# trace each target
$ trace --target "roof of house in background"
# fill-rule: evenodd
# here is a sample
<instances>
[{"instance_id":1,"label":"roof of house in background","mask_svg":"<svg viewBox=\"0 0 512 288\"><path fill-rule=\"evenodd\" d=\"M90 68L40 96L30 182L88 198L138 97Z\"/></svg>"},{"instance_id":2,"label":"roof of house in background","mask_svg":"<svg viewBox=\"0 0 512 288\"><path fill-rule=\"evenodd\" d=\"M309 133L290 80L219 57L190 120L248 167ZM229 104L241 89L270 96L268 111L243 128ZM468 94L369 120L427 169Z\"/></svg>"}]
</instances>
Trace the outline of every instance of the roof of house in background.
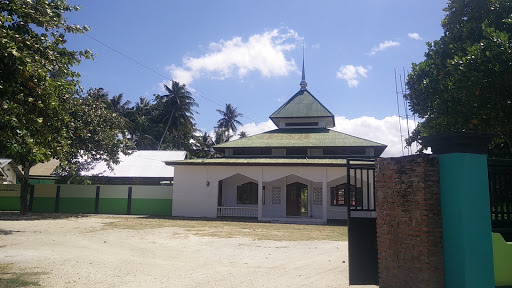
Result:
<instances>
[{"instance_id":1,"label":"roof of house in background","mask_svg":"<svg viewBox=\"0 0 512 288\"><path fill-rule=\"evenodd\" d=\"M54 170L55 170L60 163L59 161L55 159L50 159L52 160L43 163L39 163L35 165L31 168L29 172L30 176L48 176L53 175Z\"/></svg>"},{"instance_id":2,"label":"roof of house in background","mask_svg":"<svg viewBox=\"0 0 512 288\"><path fill-rule=\"evenodd\" d=\"M143 151L135 151L129 155L120 154L120 163L117 165L113 165L113 171L109 170L105 162L95 163L89 163L91 168L87 171L83 171L80 175L89 176L125 177L174 177L174 168L165 164L164 161L184 160L186 155L186 151L153 151L147 150Z\"/></svg>"}]
</instances>

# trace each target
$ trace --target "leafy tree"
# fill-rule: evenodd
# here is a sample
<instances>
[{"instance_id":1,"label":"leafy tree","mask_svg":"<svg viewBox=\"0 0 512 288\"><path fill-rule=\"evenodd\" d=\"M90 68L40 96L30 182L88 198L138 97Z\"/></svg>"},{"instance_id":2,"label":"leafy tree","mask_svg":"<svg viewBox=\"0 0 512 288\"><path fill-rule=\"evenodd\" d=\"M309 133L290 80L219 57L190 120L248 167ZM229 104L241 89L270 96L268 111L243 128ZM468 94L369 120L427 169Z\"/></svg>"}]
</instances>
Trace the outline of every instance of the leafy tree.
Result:
<instances>
[{"instance_id":1,"label":"leafy tree","mask_svg":"<svg viewBox=\"0 0 512 288\"><path fill-rule=\"evenodd\" d=\"M194 137L194 140L195 144L193 156L197 158L210 158L214 156L215 152L212 147L216 144L215 143L211 136L207 133L206 132L199 136Z\"/></svg>"},{"instance_id":2,"label":"leafy tree","mask_svg":"<svg viewBox=\"0 0 512 288\"><path fill-rule=\"evenodd\" d=\"M240 138L244 138L248 137L248 135L246 131L242 131L238 134Z\"/></svg>"},{"instance_id":3,"label":"leafy tree","mask_svg":"<svg viewBox=\"0 0 512 288\"><path fill-rule=\"evenodd\" d=\"M234 132L238 131L236 125L242 125L242 124L238 119L239 117L243 117L243 114L238 112L236 107L235 107L231 104L225 104L225 110L216 109L221 114L222 118L218 120L217 124L217 128L224 129L228 134L229 136L230 131Z\"/></svg>"},{"instance_id":4,"label":"leafy tree","mask_svg":"<svg viewBox=\"0 0 512 288\"><path fill-rule=\"evenodd\" d=\"M156 99L158 107L162 120L167 122L166 126L163 133L158 146L159 150L165 137L169 131L175 132L174 141L171 138L171 143L176 142L178 145L178 149L181 149L183 142L183 138L184 134L192 134L195 129L195 125L193 115L198 112L193 109L193 108L198 106L191 94L186 88L186 84L180 84L176 81L172 81L171 87L164 85L167 94L161 96L157 95ZM170 126L172 122L174 126Z\"/></svg>"},{"instance_id":5,"label":"leafy tree","mask_svg":"<svg viewBox=\"0 0 512 288\"><path fill-rule=\"evenodd\" d=\"M74 106L81 99L75 96L79 87L79 74L71 68L79 64L81 60L93 58L90 50L80 51L68 50L65 46L67 33L84 33L88 28L69 24L64 17L65 12L77 11L79 7L66 4L65 0L54 1L0 1L0 149L2 156L10 158L23 166L24 175L20 180L22 187L20 197L21 214L27 213L27 199L29 171L33 165L55 158L65 163L71 163L71 158L79 154L83 156L88 155L114 162L118 160L115 150L122 150L121 143L111 138L103 139L103 129L113 129L106 124L102 124L102 117L92 127L81 127L82 120L87 119L91 108L82 105Z\"/></svg>"},{"instance_id":6,"label":"leafy tree","mask_svg":"<svg viewBox=\"0 0 512 288\"><path fill-rule=\"evenodd\" d=\"M411 110L424 120L413 132L408 141L409 146L414 141L421 141L421 136L454 130L493 132L501 136L491 147L491 153L502 157L512 155L512 61L512 1L508 0L471 1L463 0L451 0L444 10L448 13L442 22L444 34L439 40L427 44L428 50L425 54L425 60L417 64L413 63L411 72L408 76L407 83L409 91L405 97L410 103Z\"/></svg>"},{"instance_id":7,"label":"leafy tree","mask_svg":"<svg viewBox=\"0 0 512 288\"><path fill-rule=\"evenodd\" d=\"M78 175L80 171L84 169L83 164L86 157L88 162L93 163L100 161L106 162L110 169L112 163L118 164L118 157L119 153L128 154L133 147L129 141L118 136L124 133L124 127L122 123L122 119L120 115L111 111L104 102L96 100L88 95L82 96L72 97L66 108L69 114L71 121L64 126L65 131L69 134L69 141L68 146L60 158L61 163L60 174L72 177Z\"/></svg>"}]
</instances>

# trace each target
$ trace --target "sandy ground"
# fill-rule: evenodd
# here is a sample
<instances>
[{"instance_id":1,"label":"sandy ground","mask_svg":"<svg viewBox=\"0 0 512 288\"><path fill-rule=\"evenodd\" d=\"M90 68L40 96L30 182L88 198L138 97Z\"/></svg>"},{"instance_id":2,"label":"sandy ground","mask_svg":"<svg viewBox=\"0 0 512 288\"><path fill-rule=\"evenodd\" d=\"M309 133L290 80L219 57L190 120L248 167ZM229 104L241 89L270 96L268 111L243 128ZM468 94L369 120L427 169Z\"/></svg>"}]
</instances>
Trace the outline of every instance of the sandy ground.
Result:
<instances>
[{"instance_id":1,"label":"sandy ground","mask_svg":"<svg viewBox=\"0 0 512 288\"><path fill-rule=\"evenodd\" d=\"M0 263L11 263L21 268L41 272L40 282L43 287L348 287L348 273L347 242L329 241L280 241L254 240L246 238L216 238L193 235L181 228L171 227L141 230L115 229L103 229L103 224L116 219L103 216L91 216L53 219L10 221L0 220Z\"/></svg>"}]
</instances>

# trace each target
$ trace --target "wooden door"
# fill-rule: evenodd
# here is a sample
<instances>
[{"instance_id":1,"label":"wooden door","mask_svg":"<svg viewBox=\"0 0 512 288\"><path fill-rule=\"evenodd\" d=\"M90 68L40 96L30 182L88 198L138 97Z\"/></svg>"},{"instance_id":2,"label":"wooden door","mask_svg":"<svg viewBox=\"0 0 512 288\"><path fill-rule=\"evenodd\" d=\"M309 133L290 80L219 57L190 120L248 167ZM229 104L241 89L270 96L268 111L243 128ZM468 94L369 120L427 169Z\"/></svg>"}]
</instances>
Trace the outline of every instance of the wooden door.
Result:
<instances>
[{"instance_id":1,"label":"wooden door","mask_svg":"<svg viewBox=\"0 0 512 288\"><path fill-rule=\"evenodd\" d=\"M286 216L289 217L294 217L301 216L301 191L305 186L307 189L307 185L297 182L287 185L286 192Z\"/></svg>"}]
</instances>

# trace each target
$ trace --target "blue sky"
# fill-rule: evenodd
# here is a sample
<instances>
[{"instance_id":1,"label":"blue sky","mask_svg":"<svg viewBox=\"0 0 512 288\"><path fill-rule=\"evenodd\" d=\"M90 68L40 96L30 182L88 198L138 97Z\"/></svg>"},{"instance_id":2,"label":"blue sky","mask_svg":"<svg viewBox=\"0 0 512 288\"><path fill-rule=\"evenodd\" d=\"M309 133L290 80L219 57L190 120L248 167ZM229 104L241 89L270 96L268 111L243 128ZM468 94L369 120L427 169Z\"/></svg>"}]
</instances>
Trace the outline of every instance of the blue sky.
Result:
<instances>
[{"instance_id":1,"label":"blue sky","mask_svg":"<svg viewBox=\"0 0 512 288\"><path fill-rule=\"evenodd\" d=\"M173 79L187 84L200 106L196 116L197 128L210 133L220 117L216 110L231 102L245 117L240 121L246 125L239 127L250 135L274 128L267 117L299 90L302 60L302 44L304 40L306 76L309 91L337 116L335 130L387 144L386 156L402 155L395 89L394 70L403 75L403 68L407 73L412 62L421 62L426 48L425 42L439 39L443 32L440 24L445 14L446 0L421 0L299 1L104 1L93 0L89 1L68 1L83 7L80 11L67 14L69 23L89 26L91 30L85 35L71 35L68 39L68 48L79 50L88 48L96 54L95 61L84 61L77 69L80 73L83 88L101 87L109 91L111 96L123 93L125 98L134 102L141 96L152 98L152 94L163 93L163 84ZM405 119L402 123L403 134L407 134Z\"/></svg>"}]
</instances>

